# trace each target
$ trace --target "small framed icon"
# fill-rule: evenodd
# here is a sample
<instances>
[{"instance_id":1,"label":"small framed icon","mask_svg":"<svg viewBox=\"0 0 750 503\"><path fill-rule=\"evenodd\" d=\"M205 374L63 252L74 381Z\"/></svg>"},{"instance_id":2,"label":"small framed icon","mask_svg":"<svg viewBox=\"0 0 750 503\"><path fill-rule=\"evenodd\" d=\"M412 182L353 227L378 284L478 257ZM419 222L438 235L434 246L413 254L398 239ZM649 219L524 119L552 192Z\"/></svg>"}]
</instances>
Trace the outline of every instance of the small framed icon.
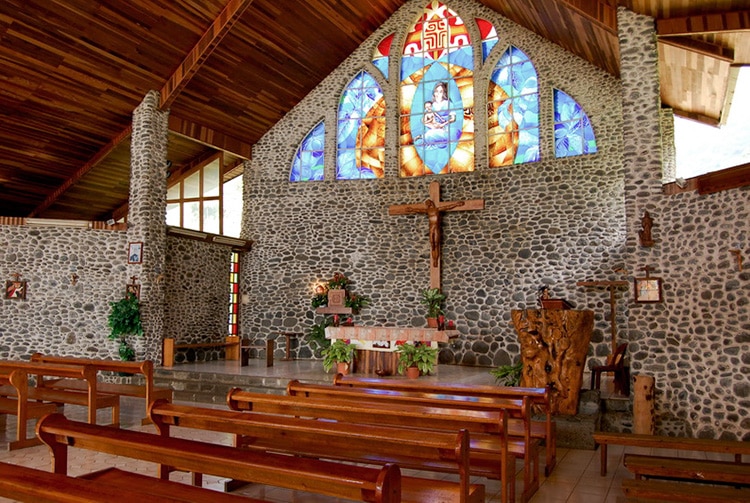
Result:
<instances>
[{"instance_id":1,"label":"small framed icon","mask_svg":"<svg viewBox=\"0 0 750 503\"><path fill-rule=\"evenodd\" d=\"M635 302L644 303L658 303L663 301L662 290L662 282L661 278L653 277L647 277L643 278L634 278L635 294Z\"/></svg>"}]
</instances>

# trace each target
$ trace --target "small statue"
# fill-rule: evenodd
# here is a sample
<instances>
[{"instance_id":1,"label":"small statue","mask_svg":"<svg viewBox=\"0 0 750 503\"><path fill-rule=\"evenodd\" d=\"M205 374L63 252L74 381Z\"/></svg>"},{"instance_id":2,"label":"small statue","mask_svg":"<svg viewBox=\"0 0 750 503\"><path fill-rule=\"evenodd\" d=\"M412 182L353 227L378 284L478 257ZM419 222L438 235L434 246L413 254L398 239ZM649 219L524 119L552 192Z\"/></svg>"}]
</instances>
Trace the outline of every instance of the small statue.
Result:
<instances>
[{"instance_id":1,"label":"small statue","mask_svg":"<svg viewBox=\"0 0 750 503\"><path fill-rule=\"evenodd\" d=\"M543 302L541 301L550 299L550 295L549 288L547 285L543 285L538 288L537 293L537 301L540 306L542 306Z\"/></svg>"},{"instance_id":2,"label":"small statue","mask_svg":"<svg viewBox=\"0 0 750 503\"><path fill-rule=\"evenodd\" d=\"M641 246L646 247L652 247L654 244L651 234L651 229L653 224L653 220L650 215L649 211L645 211L643 216L641 220L642 229L639 233L639 237Z\"/></svg>"}]
</instances>

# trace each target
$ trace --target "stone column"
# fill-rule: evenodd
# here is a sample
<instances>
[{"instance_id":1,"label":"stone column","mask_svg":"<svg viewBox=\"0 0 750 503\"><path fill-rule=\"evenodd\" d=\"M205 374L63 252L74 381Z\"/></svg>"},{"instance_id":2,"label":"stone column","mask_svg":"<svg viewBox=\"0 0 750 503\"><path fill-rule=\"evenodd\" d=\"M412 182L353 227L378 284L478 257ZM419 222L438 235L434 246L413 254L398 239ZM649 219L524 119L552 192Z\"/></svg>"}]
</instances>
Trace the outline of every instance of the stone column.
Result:
<instances>
[{"instance_id":1,"label":"stone column","mask_svg":"<svg viewBox=\"0 0 750 503\"><path fill-rule=\"evenodd\" d=\"M131 140L130 186L127 233L129 242L143 242L143 263L128 265L128 277L137 276L136 283L141 284L141 313L145 336L134 344L138 359L151 359L157 364L161 362L162 343L164 326L165 292L162 280L165 269L166 232L166 171L168 132L168 112L159 110L160 94L151 90L134 112Z\"/></svg>"}]
</instances>

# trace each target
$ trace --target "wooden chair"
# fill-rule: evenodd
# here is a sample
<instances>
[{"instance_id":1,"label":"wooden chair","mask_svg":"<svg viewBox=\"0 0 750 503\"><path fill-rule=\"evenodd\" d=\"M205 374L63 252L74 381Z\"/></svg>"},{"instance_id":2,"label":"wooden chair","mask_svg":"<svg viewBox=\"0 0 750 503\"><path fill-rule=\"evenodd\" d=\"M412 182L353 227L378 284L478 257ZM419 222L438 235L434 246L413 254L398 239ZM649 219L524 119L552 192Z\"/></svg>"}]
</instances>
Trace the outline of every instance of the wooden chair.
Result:
<instances>
[{"instance_id":1,"label":"wooden chair","mask_svg":"<svg viewBox=\"0 0 750 503\"><path fill-rule=\"evenodd\" d=\"M601 374L604 372L614 372L614 392L625 395L629 395L629 380L627 368L624 365L624 358L628 343L622 343L616 349L610 360L609 364L591 367L591 389L600 389Z\"/></svg>"}]
</instances>

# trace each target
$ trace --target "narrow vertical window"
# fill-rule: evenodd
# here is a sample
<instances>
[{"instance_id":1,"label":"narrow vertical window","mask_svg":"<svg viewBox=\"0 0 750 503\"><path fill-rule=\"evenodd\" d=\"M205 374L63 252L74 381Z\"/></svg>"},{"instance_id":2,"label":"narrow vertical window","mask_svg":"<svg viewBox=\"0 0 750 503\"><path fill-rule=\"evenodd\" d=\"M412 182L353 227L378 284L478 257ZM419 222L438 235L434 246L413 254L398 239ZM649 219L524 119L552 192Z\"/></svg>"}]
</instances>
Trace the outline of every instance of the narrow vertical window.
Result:
<instances>
[{"instance_id":1,"label":"narrow vertical window","mask_svg":"<svg viewBox=\"0 0 750 503\"><path fill-rule=\"evenodd\" d=\"M239 291L239 252L231 252L230 259L229 290L229 305L228 328L228 336L234 336L239 335L239 308L240 304Z\"/></svg>"},{"instance_id":2,"label":"narrow vertical window","mask_svg":"<svg viewBox=\"0 0 750 503\"><path fill-rule=\"evenodd\" d=\"M472 171L474 167L473 49L468 31L463 21L455 12L439 1L433 0L428 3L423 12L415 21L405 40L401 61L400 138L400 176L417 176Z\"/></svg>"},{"instance_id":3,"label":"narrow vertical window","mask_svg":"<svg viewBox=\"0 0 750 503\"><path fill-rule=\"evenodd\" d=\"M340 100L338 114L337 151L337 168L336 179L343 180L382 178L384 174L385 154L385 102L381 88L369 72L361 71L352 80L343 92Z\"/></svg>"},{"instance_id":4,"label":"narrow vertical window","mask_svg":"<svg viewBox=\"0 0 750 503\"><path fill-rule=\"evenodd\" d=\"M488 92L488 128L489 166L493 168L536 161L540 160L539 143L539 98L537 74L533 64L526 54L512 45L500 58L492 74Z\"/></svg>"},{"instance_id":5,"label":"narrow vertical window","mask_svg":"<svg viewBox=\"0 0 750 503\"><path fill-rule=\"evenodd\" d=\"M555 154L557 158L596 153L597 149L595 136L587 115L577 101L561 90L554 89L554 114Z\"/></svg>"},{"instance_id":6,"label":"narrow vertical window","mask_svg":"<svg viewBox=\"0 0 750 503\"><path fill-rule=\"evenodd\" d=\"M482 62L484 63L492 50L498 42L498 36L495 27L491 22L481 18L476 18L477 25L480 31L482 47Z\"/></svg>"},{"instance_id":7,"label":"narrow vertical window","mask_svg":"<svg viewBox=\"0 0 750 503\"><path fill-rule=\"evenodd\" d=\"M378 68L385 78L387 80L389 76L389 67L391 46L393 41L394 35L393 33L384 38L376 47L372 60L373 64Z\"/></svg>"},{"instance_id":8,"label":"narrow vertical window","mask_svg":"<svg viewBox=\"0 0 750 503\"><path fill-rule=\"evenodd\" d=\"M325 126L322 120L308 133L298 148L293 160L290 176L290 182L305 181L320 181L324 179L324 156L325 134Z\"/></svg>"}]
</instances>

